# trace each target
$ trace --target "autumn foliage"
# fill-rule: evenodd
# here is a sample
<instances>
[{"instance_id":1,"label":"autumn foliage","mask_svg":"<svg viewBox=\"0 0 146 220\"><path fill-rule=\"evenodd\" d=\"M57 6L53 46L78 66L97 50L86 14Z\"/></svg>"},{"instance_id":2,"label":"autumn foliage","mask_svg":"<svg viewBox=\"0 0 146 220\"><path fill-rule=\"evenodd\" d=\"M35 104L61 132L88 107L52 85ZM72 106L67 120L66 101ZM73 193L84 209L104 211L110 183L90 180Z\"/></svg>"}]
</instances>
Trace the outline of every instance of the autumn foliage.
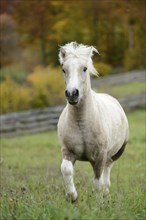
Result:
<instances>
[{"instance_id":1,"label":"autumn foliage","mask_svg":"<svg viewBox=\"0 0 146 220\"><path fill-rule=\"evenodd\" d=\"M63 103L64 96L63 87L63 78L58 67L58 52L59 46L72 41L89 45L94 45L101 54L94 60L96 68L101 75L106 75L119 72L116 70L127 71L135 69L146 68L145 61L145 47L146 49L145 38L146 28L145 23L146 17L144 0L137 1L121 0L97 1L93 0L89 1L81 0L77 1L69 0L71 1L62 0L58 1L44 0L27 0L23 1L19 0L2 0L0 3L0 24L1 28L0 43L0 57L1 55L0 65L1 77L0 75L2 105L1 109L2 113L27 109L54 105Z\"/></svg>"},{"instance_id":2,"label":"autumn foliage","mask_svg":"<svg viewBox=\"0 0 146 220\"><path fill-rule=\"evenodd\" d=\"M64 84L63 77L60 71L51 67L47 67L45 68L41 66L39 66L34 69L32 73L29 74L24 84L20 85L17 83L12 79L8 77L6 80L1 83L1 90L0 94L1 106L1 113L13 112L35 108L39 108L48 106L52 106L65 103L64 102Z\"/></svg>"},{"instance_id":3,"label":"autumn foliage","mask_svg":"<svg viewBox=\"0 0 146 220\"><path fill-rule=\"evenodd\" d=\"M26 87L21 87L10 78L7 78L6 80L1 83L0 102L1 100L1 113L13 112L25 110L30 108L30 104L31 100L30 90L25 88Z\"/></svg>"},{"instance_id":4,"label":"autumn foliage","mask_svg":"<svg viewBox=\"0 0 146 220\"><path fill-rule=\"evenodd\" d=\"M34 71L28 76L27 80L30 85L32 89L32 95L31 106L34 107L42 107L56 105L63 102L64 86L63 75L62 77L61 71L58 70L60 69L55 69L51 67L47 67L45 68L41 66L39 66L34 69Z\"/></svg>"}]
</instances>

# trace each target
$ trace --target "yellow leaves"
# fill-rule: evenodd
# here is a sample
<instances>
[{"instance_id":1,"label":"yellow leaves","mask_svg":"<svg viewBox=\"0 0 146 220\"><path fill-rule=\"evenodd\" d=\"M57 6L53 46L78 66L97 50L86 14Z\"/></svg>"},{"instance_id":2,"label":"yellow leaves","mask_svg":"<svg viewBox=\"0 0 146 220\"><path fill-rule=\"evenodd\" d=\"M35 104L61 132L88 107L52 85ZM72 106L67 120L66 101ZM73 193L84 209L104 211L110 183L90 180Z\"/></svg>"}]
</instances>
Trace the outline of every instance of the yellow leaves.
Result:
<instances>
[{"instance_id":1,"label":"yellow leaves","mask_svg":"<svg viewBox=\"0 0 146 220\"><path fill-rule=\"evenodd\" d=\"M1 82L1 91L0 95L1 105L1 113L3 113L19 111L36 108L41 108L51 106L64 104L65 100L64 94L65 86L63 76L60 67L56 68L51 66L46 67L40 66L36 66L32 72L28 75L24 84L18 84L13 80L9 77L10 78L7 77L5 81ZM108 74L111 70L111 66L107 64L101 62L96 64L95 65L95 66L100 74L104 75Z\"/></svg>"},{"instance_id":2,"label":"yellow leaves","mask_svg":"<svg viewBox=\"0 0 146 220\"><path fill-rule=\"evenodd\" d=\"M28 76L27 81L32 85L33 89L33 93L35 98L37 99L41 97L43 97L43 98L45 102L43 106L48 105L53 105L58 104L58 100L60 102L62 102L64 97L63 98L64 88L64 83L62 75L60 70L56 68L53 68L49 66L45 68L41 66L39 66L34 69L33 73Z\"/></svg>"},{"instance_id":3,"label":"yellow leaves","mask_svg":"<svg viewBox=\"0 0 146 220\"><path fill-rule=\"evenodd\" d=\"M108 64L101 62L97 62L99 63L95 63L95 65L94 65L97 70L99 74L99 75L103 76L108 75L111 73L112 69L112 67Z\"/></svg>"},{"instance_id":4,"label":"yellow leaves","mask_svg":"<svg viewBox=\"0 0 146 220\"><path fill-rule=\"evenodd\" d=\"M47 67L45 68L41 66L37 66L34 70L27 78L27 82L23 85L20 86L20 85L14 82L11 78L7 78L6 80L1 83L1 91L0 95L1 105L1 113L13 112L18 111L25 110L33 108L45 107L49 106L62 104L64 101L64 83L62 74L60 69L51 67Z\"/></svg>"},{"instance_id":5,"label":"yellow leaves","mask_svg":"<svg viewBox=\"0 0 146 220\"><path fill-rule=\"evenodd\" d=\"M62 30L60 29L65 28L68 23L68 20L66 19L61 19L63 20L59 20L59 21L55 23L54 28L55 29L57 29Z\"/></svg>"},{"instance_id":6,"label":"yellow leaves","mask_svg":"<svg viewBox=\"0 0 146 220\"><path fill-rule=\"evenodd\" d=\"M62 75L60 70L59 69L59 68L46 67L39 66L34 69L34 70L27 78L27 80L32 86L36 88L40 88L49 90L53 92L59 92L59 89L63 89L64 84Z\"/></svg>"},{"instance_id":7,"label":"yellow leaves","mask_svg":"<svg viewBox=\"0 0 146 220\"><path fill-rule=\"evenodd\" d=\"M44 68L40 66L39 66L37 67L36 67L32 73L27 77L27 81L31 83L33 87L34 86L35 87L39 87L46 86L49 79L49 75L46 69L44 71Z\"/></svg>"},{"instance_id":8,"label":"yellow leaves","mask_svg":"<svg viewBox=\"0 0 146 220\"><path fill-rule=\"evenodd\" d=\"M9 78L8 78L3 82L2 82L0 86L1 86L0 98L1 102L1 113L14 112L20 110L25 110L29 108L30 98L30 92L29 90L24 88L25 87L21 87L11 79Z\"/></svg>"},{"instance_id":9,"label":"yellow leaves","mask_svg":"<svg viewBox=\"0 0 146 220\"><path fill-rule=\"evenodd\" d=\"M61 42L64 37L64 33L66 32L66 28L69 26L68 19L64 18L60 19L62 20L55 21L57 22L53 25L52 29L53 27L53 30L52 34L49 35L49 40L53 42L55 39L57 43L58 42Z\"/></svg>"}]
</instances>

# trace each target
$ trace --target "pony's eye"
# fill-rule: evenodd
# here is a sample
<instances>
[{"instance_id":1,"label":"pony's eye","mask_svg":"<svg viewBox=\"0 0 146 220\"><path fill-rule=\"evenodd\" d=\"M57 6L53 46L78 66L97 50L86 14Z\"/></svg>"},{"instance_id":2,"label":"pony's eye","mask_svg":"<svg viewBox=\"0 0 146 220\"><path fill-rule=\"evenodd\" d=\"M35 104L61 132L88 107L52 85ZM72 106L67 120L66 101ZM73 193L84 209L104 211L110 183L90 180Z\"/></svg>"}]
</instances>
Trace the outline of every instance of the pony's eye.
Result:
<instances>
[{"instance_id":1,"label":"pony's eye","mask_svg":"<svg viewBox=\"0 0 146 220\"><path fill-rule=\"evenodd\" d=\"M83 71L86 72L87 68L88 67L84 67Z\"/></svg>"},{"instance_id":2,"label":"pony's eye","mask_svg":"<svg viewBox=\"0 0 146 220\"><path fill-rule=\"evenodd\" d=\"M66 73L64 69L61 70L65 73Z\"/></svg>"}]
</instances>

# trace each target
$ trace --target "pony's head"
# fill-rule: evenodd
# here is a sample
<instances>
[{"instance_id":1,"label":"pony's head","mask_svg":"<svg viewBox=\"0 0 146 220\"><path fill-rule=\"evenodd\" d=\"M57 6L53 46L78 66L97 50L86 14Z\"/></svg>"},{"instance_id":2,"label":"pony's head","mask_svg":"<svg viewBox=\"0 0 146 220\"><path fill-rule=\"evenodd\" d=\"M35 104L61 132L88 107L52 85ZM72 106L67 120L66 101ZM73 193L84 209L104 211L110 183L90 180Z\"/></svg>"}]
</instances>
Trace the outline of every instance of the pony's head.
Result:
<instances>
[{"instance_id":1,"label":"pony's head","mask_svg":"<svg viewBox=\"0 0 146 220\"><path fill-rule=\"evenodd\" d=\"M89 77L89 73L91 73L95 75L99 75L93 65L92 58L94 52L98 53L97 49L92 46L87 46L80 44L75 43L77 42L72 42L60 47L59 56L59 60L63 71L66 84L66 89L65 94L67 99L70 104L74 105L80 102L83 98L86 90L89 85L88 86Z\"/></svg>"}]
</instances>

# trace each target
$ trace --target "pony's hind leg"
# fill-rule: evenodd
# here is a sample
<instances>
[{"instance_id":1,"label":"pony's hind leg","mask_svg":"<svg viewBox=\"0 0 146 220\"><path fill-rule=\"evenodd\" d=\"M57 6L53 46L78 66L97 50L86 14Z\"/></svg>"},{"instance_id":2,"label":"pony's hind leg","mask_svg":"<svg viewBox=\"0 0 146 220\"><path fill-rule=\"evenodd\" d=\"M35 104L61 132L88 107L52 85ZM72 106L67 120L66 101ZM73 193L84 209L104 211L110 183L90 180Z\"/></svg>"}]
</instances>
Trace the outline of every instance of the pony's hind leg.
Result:
<instances>
[{"instance_id":1,"label":"pony's hind leg","mask_svg":"<svg viewBox=\"0 0 146 220\"><path fill-rule=\"evenodd\" d=\"M104 191L104 168L106 163L106 159L107 159L105 152L104 154L102 153L103 154L98 154L97 158L96 159L95 163L92 164L95 176L94 184L95 184L96 189L98 193L99 194L103 195Z\"/></svg>"},{"instance_id":2,"label":"pony's hind leg","mask_svg":"<svg viewBox=\"0 0 146 220\"><path fill-rule=\"evenodd\" d=\"M67 199L71 201L72 202L76 201L77 197L78 197L77 192L74 185L73 176L74 169L73 164L70 160L64 159L62 161L61 167L61 171L64 179L67 195Z\"/></svg>"},{"instance_id":3,"label":"pony's hind leg","mask_svg":"<svg viewBox=\"0 0 146 220\"><path fill-rule=\"evenodd\" d=\"M102 174L103 180L103 195L105 196L109 195L110 181L110 175L111 169L113 165L113 163L109 164L111 165L106 165L103 171L103 176Z\"/></svg>"},{"instance_id":4,"label":"pony's hind leg","mask_svg":"<svg viewBox=\"0 0 146 220\"><path fill-rule=\"evenodd\" d=\"M97 192L96 197L98 206L102 208L103 208L103 205L109 204L109 197L110 199L109 195L110 179L110 173L112 165L112 164L107 166L105 164L105 167L103 169L101 174L99 178L95 178L94 182Z\"/></svg>"}]
</instances>

